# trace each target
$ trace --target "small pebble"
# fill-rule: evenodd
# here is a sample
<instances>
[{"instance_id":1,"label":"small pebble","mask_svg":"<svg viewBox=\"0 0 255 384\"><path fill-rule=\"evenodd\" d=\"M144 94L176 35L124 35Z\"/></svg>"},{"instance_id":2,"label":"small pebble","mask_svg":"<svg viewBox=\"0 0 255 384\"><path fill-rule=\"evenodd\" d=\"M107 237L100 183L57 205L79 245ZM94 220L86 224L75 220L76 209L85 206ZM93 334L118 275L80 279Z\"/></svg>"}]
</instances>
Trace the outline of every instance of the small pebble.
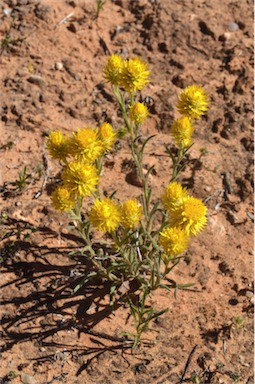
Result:
<instances>
[{"instance_id":1,"label":"small pebble","mask_svg":"<svg viewBox=\"0 0 255 384\"><path fill-rule=\"evenodd\" d=\"M16 73L16 75L20 77L24 77L24 76L28 75L28 71L25 69L21 69L23 68L19 69L18 69Z\"/></svg>"},{"instance_id":2,"label":"small pebble","mask_svg":"<svg viewBox=\"0 0 255 384\"><path fill-rule=\"evenodd\" d=\"M63 70L64 66L62 62L56 62L55 65L55 69L57 70L61 70L59 71Z\"/></svg>"},{"instance_id":3,"label":"small pebble","mask_svg":"<svg viewBox=\"0 0 255 384\"><path fill-rule=\"evenodd\" d=\"M15 206L19 207L23 204L19 201L17 201L16 203L15 201Z\"/></svg>"},{"instance_id":4,"label":"small pebble","mask_svg":"<svg viewBox=\"0 0 255 384\"><path fill-rule=\"evenodd\" d=\"M8 16L9 15L11 14L12 10L13 9L7 8L3 10L3 13Z\"/></svg>"},{"instance_id":5,"label":"small pebble","mask_svg":"<svg viewBox=\"0 0 255 384\"><path fill-rule=\"evenodd\" d=\"M27 384L36 384L36 382L33 376L29 375L25 373L22 373L21 375L21 379L22 383Z\"/></svg>"},{"instance_id":6,"label":"small pebble","mask_svg":"<svg viewBox=\"0 0 255 384\"><path fill-rule=\"evenodd\" d=\"M209 186L205 186L205 191L207 192L211 192L211 189L213 189Z\"/></svg>"},{"instance_id":7,"label":"small pebble","mask_svg":"<svg viewBox=\"0 0 255 384\"><path fill-rule=\"evenodd\" d=\"M234 22L230 22L228 25L228 30L231 32L237 31L239 28L238 24Z\"/></svg>"},{"instance_id":8,"label":"small pebble","mask_svg":"<svg viewBox=\"0 0 255 384\"><path fill-rule=\"evenodd\" d=\"M41 76L33 75L34 76L30 76L27 80L28 82L36 85L40 87L42 87L45 83L42 77Z\"/></svg>"},{"instance_id":9,"label":"small pebble","mask_svg":"<svg viewBox=\"0 0 255 384\"><path fill-rule=\"evenodd\" d=\"M231 33L230 32L226 32L222 35L221 35L219 39L221 40L219 41L226 41L230 39L231 35Z\"/></svg>"}]
</instances>

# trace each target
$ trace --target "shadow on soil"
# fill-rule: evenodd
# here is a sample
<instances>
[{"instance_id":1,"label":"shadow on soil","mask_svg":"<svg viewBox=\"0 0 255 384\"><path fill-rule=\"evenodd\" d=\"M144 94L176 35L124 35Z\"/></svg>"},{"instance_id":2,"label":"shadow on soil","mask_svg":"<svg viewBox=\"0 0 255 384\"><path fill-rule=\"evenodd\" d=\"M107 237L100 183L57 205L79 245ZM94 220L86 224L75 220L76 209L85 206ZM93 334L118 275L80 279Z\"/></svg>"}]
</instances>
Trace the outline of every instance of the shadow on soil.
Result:
<instances>
[{"instance_id":1,"label":"shadow on soil","mask_svg":"<svg viewBox=\"0 0 255 384\"><path fill-rule=\"evenodd\" d=\"M51 247L34 243L29 238L30 233L34 231L43 234L45 238L57 235L50 228L42 227L33 228L29 223L8 218L1 229L1 239L4 240L0 253L2 267L3 282L0 287L2 291L2 306L4 313L1 320L2 332L1 337L4 343L1 350L5 351L10 350L18 343L33 341L41 347L52 347L57 350L52 353L46 353L33 359L34 363L39 365L44 362L54 362L60 359L64 360L67 356L80 364L75 376L80 375L95 360L105 353L117 354L120 350L128 370L130 365L127 357L132 353L132 340L124 337L119 337L97 331L93 329L100 321L114 314L115 310L122 305L125 299L126 292L121 296L118 302L110 307L109 302L110 284L103 284L98 280L91 280L83 284L84 276L93 269L88 260L78 251L85 245L82 239L73 235L61 234L61 237L73 242L74 246L64 247ZM201 337L208 342L218 343L220 337L229 338L229 325L218 329L207 330ZM216 369L210 370L202 360L196 364L204 371L202 375L205 383L212 383L217 375L224 374ZM88 334L91 346L77 346L71 342L69 332L74 329L78 331L78 338L83 333ZM196 346L189 355L180 381L176 379L178 383L195 382L190 378L185 378ZM64 331L67 338L62 342L58 342L58 335ZM145 362L131 366L139 373ZM137 286L131 284L129 292L135 294ZM11 281L6 275L15 276ZM74 292L76 285L82 286ZM150 346L150 343L142 342L146 346ZM62 259L64 265L59 265Z\"/></svg>"},{"instance_id":2,"label":"shadow on soil","mask_svg":"<svg viewBox=\"0 0 255 384\"><path fill-rule=\"evenodd\" d=\"M6 231L3 237L6 241L0 251L2 266L2 275L15 274L16 278L1 285L1 290L9 288L10 294L3 294L2 307L11 308L10 314L4 314L1 319L2 329L2 339L5 343L1 351L9 350L16 344L34 340L42 346L50 346L61 347L73 354L77 353L81 356L93 355L78 369L77 376L87 367L91 361L106 351L124 350L132 347L132 342L126 338L117 337L94 331L93 327L102 320L112 314L114 310L121 306L121 302L109 306L110 283L103 284L95 279L83 284L84 276L91 271L92 266L84 256L78 254L70 256L70 254L85 245L83 240L73 235L60 235L76 242L75 247L51 247L32 244L29 240L29 231L32 227L26 222L9 219L4 226ZM61 331L67 331L76 328L80 334L85 333L91 335L91 340L96 347L76 348L65 343L61 344L54 342L52 337ZM56 265L48 261L54 256L66 256L68 265ZM44 227L37 227L36 231L43 232L45 236L54 234L51 229ZM21 259L26 259L28 254L34 261L19 261L19 252L26 256ZM37 358L38 361L54 359L54 354ZM110 346L104 344L103 340L109 340L115 343ZM130 291L135 293L136 287L131 286ZM78 285L82 286L74 293L74 288ZM19 289L19 294L11 294Z\"/></svg>"}]
</instances>

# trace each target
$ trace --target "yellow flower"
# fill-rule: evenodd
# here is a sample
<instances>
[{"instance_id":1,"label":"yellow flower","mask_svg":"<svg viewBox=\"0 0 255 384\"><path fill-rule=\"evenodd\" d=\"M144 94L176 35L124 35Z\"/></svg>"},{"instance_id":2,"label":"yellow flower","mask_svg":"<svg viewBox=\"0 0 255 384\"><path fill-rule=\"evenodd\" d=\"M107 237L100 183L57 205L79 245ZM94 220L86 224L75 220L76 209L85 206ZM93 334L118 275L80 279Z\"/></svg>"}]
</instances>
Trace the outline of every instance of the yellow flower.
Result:
<instances>
[{"instance_id":1,"label":"yellow flower","mask_svg":"<svg viewBox=\"0 0 255 384\"><path fill-rule=\"evenodd\" d=\"M56 159L61 160L65 160L68 155L69 138L61 133L60 131L52 131L49 136L47 142L47 148L51 156Z\"/></svg>"},{"instance_id":2,"label":"yellow flower","mask_svg":"<svg viewBox=\"0 0 255 384\"><path fill-rule=\"evenodd\" d=\"M137 102L136 101L132 107L131 106L129 112L131 121L133 121L137 124L142 124L149 114L149 111L147 107L144 103Z\"/></svg>"},{"instance_id":3,"label":"yellow flower","mask_svg":"<svg viewBox=\"0 0 255 384\"><path fill-rule=\"evenodd\" d=\"M123 203L121 206L122 222L121 222L124 227L128 229L134 228L139 222L141 220L142 212L142 208L140 204L138 203L136 199L132 199L134 200L129 200Z\"/></svg>"},{"instance_id":4,"label":"yellow flower","mask_svg":"<svg viewBox=\"0 0 255 384\"><path fill-rule=\"evenodd\" d=\"M185 148L192 144L191 136L192 136L194 129L194 128L190 120L187 116L184 116L174 121L171 128L171 133L175 140L177 145L182 148Z\"/></svg>"},{"instance_id":5,"label":"yellow flower","mask_svg":"<svg viewBox=\"0 0 255 384\"><path fill-rule=\"evenodd\" d=\"M96 168L92 165L84 163L72 161L64 168L62 175L62 179L65 185L69 190L73 194L78 195L84 197L91 194L92 192L96 190L96 186L98 183L99 177L98 177Z\"/></svg>"},{"instance_id":6,"label":"yellow flower","mask_svg":"<svg viewBox=\"0 0 255 384\"><path fill-rule=\"evenodd\" d=\"M200 199L195 198L192 196L188 196L182 200L179 204L172 208L169 213L170 223L171 226L175 226L184 229L187 235L195 235L203 229L207 222L206 212L207 214L207 208Z\"/></svg>"},{"instance_id":7,"label":"yellow flower","mask_svg":"<svg viewBox=\"0 0 255 384\"><path fill-rule=\"evenodd\" d=\"M184 230L178 227L168 227L170 228L165 228L161 233L160 231L159 243L163 248L166 253L166 259L171 259L171 258L179 255L187 250L188 242L189 240L187 235Z\"/></svg>"},{"instance_id":8,"label":"yellow flower","mask_svg":"<svg viewBox=\"0 0 255 384\"><path fill-rule=\"evenodd\" d=\"M131 93L131 92L135 92L142 89L148 82L149 82L148 77L151 71L147 70L148 64L144 62L139 58L132 58L134 59L129 59L124 62L124 65L122 70L120 74L120 78L119 83L125 90Z\"/></svg>"},{"instance_id":9,"label":"yellow flower","mask_svg":"<svg viewBox=\"0 0 255 384\"><path fill-rule=\"evenodd\" d=\"M115 142L116 138L116 133L113 128L110 124L105 122L99 128L97 134L98 132L98 137L102 144L104 151L110 150Z\"/></svg>"},{"instance_id":10,"label":"yellow flower","mask_svg":"<svg viewBox=\"0 0 255 384\"><path fill-rule=\"evenodd\" d=\"M89 216L89 218L93 226L103 232L111 232L117 229L121 221L121 213L119 204L118 204L109 198L104 199L100 200L99 199L95 200L94 204L91 209Z\"/></svg>"},{"instance_id":11,"label":"yellow flower","mask_svg":"<svg viewBox=\"0 0 255 384\"><path fill-rule=\"evenodd\" d=\"M73 133L73 136L70 141L70 151L74 158L79 161L88 162L92 163L103 153L103 149L102 142L98 138L96 130L91 128L85 128L81 130L80 129L75 133Z\"/></svg>"},{"instance_id":12,"label":"yellow flower","mask_svg":"<svg viewBox=\"0 0 255 384\"><path fill-rule=\"evenodd\" d=\"M195 84L185 88L179 95L179 100L177 106L178 109L181 114L186 116L192 119L198 119L208 110L209 99L208 95L203 88Z\"/></svg>"},{"instance_id":13,"label":"yellow flower","mask_svg":"<svg viewBox=\"0 0 255 384\"><path fill-rule=\"evenodd\" d=\"M107 63L104 68L104 75L105 79L111 83L113 85L118 85L119 81L120 74L123 68L123 64L124 62L121 56L117 54L114 54L108 59Z\"/></svg>"},{"instance_id":14,"label":"yellow flower","mask_svg":"<svg viewBox=\"0 0 255 384\"><path fill-rule=\"evenodd\" d=\"M73 209L75 205L75 198L65 186L60 186L53 192L51 197L53 206L57 209L63 212L65 212Z\"/></svg>"},{"instance_id":15,"label":"yellow flower","mask_svg":"<svg viewBox=\"0 0 255 384\"><path fill-rule=\"evenodd\" d=\"M165 209L169 210L173 209L176 205L180 204L183 199L189 196L188 195L187 189L182 187L182 185L178 182L171 182L168 186L164 191L162 195L162 202Z\"/></svg>"}]
</instances>

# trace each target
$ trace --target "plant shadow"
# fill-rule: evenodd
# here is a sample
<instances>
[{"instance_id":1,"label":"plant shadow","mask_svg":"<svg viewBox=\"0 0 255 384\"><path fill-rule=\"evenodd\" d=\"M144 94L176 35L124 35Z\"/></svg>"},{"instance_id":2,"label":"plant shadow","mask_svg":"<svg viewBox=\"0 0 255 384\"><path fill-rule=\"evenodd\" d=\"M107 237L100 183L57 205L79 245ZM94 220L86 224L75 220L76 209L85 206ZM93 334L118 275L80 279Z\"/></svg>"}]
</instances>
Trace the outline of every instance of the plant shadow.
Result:
<instances>
[{"instance_id":1,"label":"plant shadow","mask_svg":"<svg viewBox=\"0 0 255 384\"><path fill-rule=\"evenodd\" d=\"M108 350L126 349L132 347L132 342L126 338L98 332L93 329L96 325L109 316L122 305L126 294L111 306L109 301L110 283L103 283L98 279L89 280L83 284L84 278L91 270L93 266L85 256L76 251L85 246L83 240L74 235L61 234L62 239L72 241L73 245L67 246L49 246L30 241L27 231L29 227L29 223L8 218L5 226L10 236L6 236L0 251L2 266L2 282L0 288L2 292L2 305L3 309L1 323L2 333L1 337L4 344L0 350L5 351L10 350L18 343L24 343L28 341L33 341L42 346L51 346L62 347L84 355L93 355L79 371L78 375L96 357ZM66 344L61 344L54 342L54 336L63 331L69 331L74 329L78 331L78 335L85 333L93 337L93 342L96 346L83 348ZM46 227L37 227L36 231L45 238L53 235L53 231ZM131 285L130 291L134 293L137 287ZM102 340L109 340L111 345L105 345ZM79 284L80 288L74 290Z\"/></svg>"}]
</instances>

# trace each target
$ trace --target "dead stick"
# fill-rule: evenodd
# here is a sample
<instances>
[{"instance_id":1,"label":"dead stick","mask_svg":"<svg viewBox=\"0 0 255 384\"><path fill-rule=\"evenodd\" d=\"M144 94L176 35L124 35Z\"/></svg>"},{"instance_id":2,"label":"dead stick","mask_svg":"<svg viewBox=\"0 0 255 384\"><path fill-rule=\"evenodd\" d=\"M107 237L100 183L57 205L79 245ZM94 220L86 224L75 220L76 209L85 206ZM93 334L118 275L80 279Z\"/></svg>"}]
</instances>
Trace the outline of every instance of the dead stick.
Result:
<instances>
[{"instance_id":1,"label":"dead stick","mask_svg":"<svg viewBox=\"0 0 255 384\"><path fill-rule=\"evenodd\" d=\"M193 356L198 345L195 345L192 350L187 360L184 370L183 374L180 381L180 384L182 384L185 378L185 376L189 367L190 364Z\"/></svg>"},{"instance_id":2,"label":"dead stick","mask_svg":"<svg viewBox=\"0 0 255 384\"><path fill-rule=\"evenodd\" d=\"M64 23L71 17L74 15L74 12L72 12L69 14L61 20L55 25L54 29L58 28L56 27Z\"/></svg>"}]
</instances>

